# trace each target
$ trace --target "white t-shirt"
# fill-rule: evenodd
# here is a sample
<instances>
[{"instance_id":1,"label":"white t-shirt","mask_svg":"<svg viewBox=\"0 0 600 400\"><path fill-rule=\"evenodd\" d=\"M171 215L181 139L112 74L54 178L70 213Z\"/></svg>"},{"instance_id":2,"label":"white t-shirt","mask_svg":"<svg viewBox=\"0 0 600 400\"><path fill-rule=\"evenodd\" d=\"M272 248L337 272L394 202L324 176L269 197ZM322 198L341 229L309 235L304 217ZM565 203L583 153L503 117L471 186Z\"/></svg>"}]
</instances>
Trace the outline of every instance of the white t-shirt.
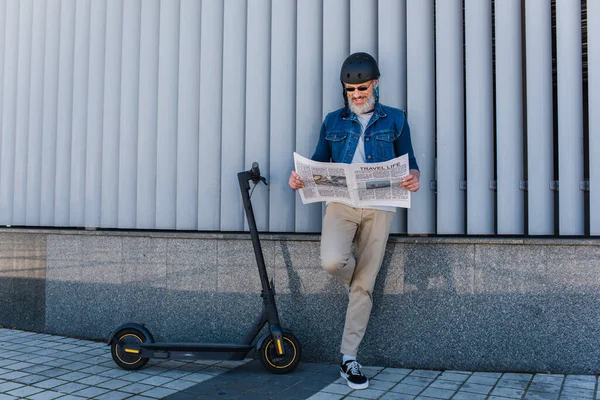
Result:
<instances>
[{"instance_id":1,"label":"white t-shirt","mask_svg":"<svg viewBox=\"0 0 600 400\"><path fill-rule=\"evenodd\" d=\"M361 124L362 128L357 148L353 157L352 163L366 163L366 160L364 146L364 141L363 139L366 128L374 112L364 113L365 114L358 115L358 118ZM397 207L387 206L369 206L362 208L376 209L378 210L395 212Z\"/></svg>"}]
</instances>

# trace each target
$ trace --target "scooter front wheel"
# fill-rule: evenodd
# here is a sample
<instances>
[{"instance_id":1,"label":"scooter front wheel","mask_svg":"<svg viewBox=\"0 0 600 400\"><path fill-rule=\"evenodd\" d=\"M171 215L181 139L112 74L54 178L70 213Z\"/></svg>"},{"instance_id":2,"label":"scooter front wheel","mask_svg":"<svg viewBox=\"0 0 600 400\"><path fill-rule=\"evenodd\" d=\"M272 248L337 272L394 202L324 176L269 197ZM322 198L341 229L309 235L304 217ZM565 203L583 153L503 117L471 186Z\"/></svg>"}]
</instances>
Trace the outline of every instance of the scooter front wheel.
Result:
<instances>
[{"instance_id":1,"label":"scooter front wheel","mask_svg":"<svg viewBox=\"0 0 600 400\"><path fill-rule=\"evenodd\" d=\"M292 333L284 332L283 335L283 345L286 353L282 356L278 355L275 343L272 337L269 336L262 344L259 352L260 354L260 360L262 364L270 373L281 374L287 373L295 369L299 364L301 357L301 346L300 342Z\"/></svg>"},{"instance_id":2,"label":"scooter front wheel","mask_svg":"<svg viewBox=\"0 0 600 400\"><path fill-rule=\"evenodd\" d=\"M136 344L146 342L147 340L146 336L139 330L132 328L128 328L120 331L115 334L115 338L111 345L111 354L114 361L118 366L126 370L136 370L142 368L150 359L142 357L136 354L129 353L124 350L123 345L128 344Z\"/></svg>"}]
</instances>

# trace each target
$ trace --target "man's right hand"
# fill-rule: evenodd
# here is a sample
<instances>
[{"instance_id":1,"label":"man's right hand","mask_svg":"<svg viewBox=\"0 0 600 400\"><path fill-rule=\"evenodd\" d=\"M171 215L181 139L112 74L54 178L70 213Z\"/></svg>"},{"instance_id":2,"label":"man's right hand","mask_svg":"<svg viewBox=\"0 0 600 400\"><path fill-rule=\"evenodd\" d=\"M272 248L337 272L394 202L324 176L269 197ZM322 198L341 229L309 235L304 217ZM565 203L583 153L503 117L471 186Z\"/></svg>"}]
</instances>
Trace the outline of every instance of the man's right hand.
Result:
<instances>
[{"instance_id":1,"label":"man's right hand","mask_svg":"<svg viewBox=\"0 0 600 400\"><path fill-rule=\"evenodd\" d=\"M292 171L289 179L288 183L291 189L296 190L301 189L305 186L303 182L299 176L295 171Z\"/></svg>"}]
</instances>

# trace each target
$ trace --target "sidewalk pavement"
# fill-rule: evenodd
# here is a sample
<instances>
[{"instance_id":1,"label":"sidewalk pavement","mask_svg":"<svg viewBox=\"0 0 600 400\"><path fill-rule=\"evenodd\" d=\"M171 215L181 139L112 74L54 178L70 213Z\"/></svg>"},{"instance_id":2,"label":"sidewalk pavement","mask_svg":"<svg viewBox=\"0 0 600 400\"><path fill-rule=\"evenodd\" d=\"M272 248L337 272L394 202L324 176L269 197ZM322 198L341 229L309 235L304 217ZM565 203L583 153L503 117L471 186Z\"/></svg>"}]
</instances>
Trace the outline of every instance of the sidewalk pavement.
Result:
<instances>
[{"instance_id":1,"label":"sidewalk pavement","mask_svg":"<svg viewBox=\"0 0 600 400\"><path fill-rule=\"evenodd\" d=\"M525 399L530 400L600 400L598 376L576 375L417 370L367 366L362 370L371 378L369 390L351 390L339 376L339 365L303 363L292 373L285 375L270 374L255 360L248 359L242 362L220 361L204 361L188 362L151 360L142 370L131 372L122 370L115 365L110 356L109 348L106 343L0 328L0 400L11 399L49 400L54 399L192 399L304 399L319 400L364 399L407 400L419 399L492 400Z\"/></svg>"}]
</instances>

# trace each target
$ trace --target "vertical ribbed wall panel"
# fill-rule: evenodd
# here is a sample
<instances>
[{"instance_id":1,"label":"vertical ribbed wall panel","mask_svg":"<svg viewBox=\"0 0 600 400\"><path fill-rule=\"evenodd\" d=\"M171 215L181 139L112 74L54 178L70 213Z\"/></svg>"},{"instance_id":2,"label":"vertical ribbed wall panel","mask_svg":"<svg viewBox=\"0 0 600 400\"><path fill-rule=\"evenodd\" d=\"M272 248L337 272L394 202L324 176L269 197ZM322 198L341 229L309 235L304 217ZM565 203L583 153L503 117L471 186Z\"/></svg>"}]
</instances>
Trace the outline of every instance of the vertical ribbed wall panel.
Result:
<instances>
[{"instance_id":1,"label":"vertical ribbed wall panel","mask_svg":"<svg viewBox=\"0 0 600 400\"><path fill-rule=\"evenodd\" d=\"M590 182L590 235L600 235L600 187L600 157L596 156L600 153L600 112L599 114L600 104L600 2L593 0L587 0L588 42L588 99L589 121L589 168L590 174L589 178ZM594 20L594 24L589 22Z\"/></svg>"},{"instance_id":2,"label":"vertical ribbed wall panel","mask_svg":"<svg viewBox=\"0 0 600 400\"><path fill-rule=\"evenodd\" d=\"M57 105L57 128L55 192L54 213L53 217L54 225L59 227L70 226L70 213L72 208L70 187L72 162L71 157L72 133L73 121L72 114L74 107L73 97L74 93L74 72L76 9L75 0L61 0L59 59L58 94Z\"/></svg>"},{"instance_id":3,"label":"vertical ribbed wall panel","mask_svg":"<svg viewBox=\"0 0 600 400\"><path fill-rule=\"evenodd\" d=\"M437 134L437 153L436 168L437 196L436 225L438 234L465 234L465 191L460 189L460 182L464 180L464 88L462 0L436 1L436 112Z\"/></svg>"},{"instance_id":4,"label":"vertical ribbed wall panel","mask_svg":"<svg viewBox=\"0 0 600 400\"><path fill-rule=\"evenodd\" d=\"M224 231L238 231L244 228L244 214L236 179L236 174L246 168L244 157L245 139L246 65L246 39L247 5L246 0L225 0L224 9L223 66L222 115L221 178L221 224L220 229Z\"/></svg>"},{"instance_id":5,"label":"vertical ribbed wall panel","mask_svg":"<svg viewBox=\"0 0 600 400\"><path fill-rule=\"evenodd\" d=\"M434 180L435 134L435 80L434 39L434 0L407 0L407 9L407 41L407 114L415 156L421 170L420 183L421 189L417 192L412 194L411 208L408 212L408 232L419 234L435 233L435 193L430 188L430 182Z\"/></svg>"},{"instance_id":6,"label":"vertical ribbed wall panel","mask_svg":"<svg viewBox=\"0 0 600 400\"><path fill-rule=\"evenodd\" d=\"M136 228L137 177L138 159L137 147L138 143L138 125L140 54L141 0L131 0L123 3L123 17L121 54L120 89L119 139L118 158L118 211L117 228Z\"/></svg>"},{"instance_id":7,"label":"vertical ribbed wall panel","mask_svg":"<svg viewBox=\"0 0 600 400\"><path fill-rule=\"evenodd\" d=\"M2 125L3 107L3 99L4 77L5 43L6 21L7 7L6 0L0 0L0 147L2 142L2 134L3 130L1 129ZM0 216L0 220L5 217ZM0 155L1 153L1 147L0 149Z\"/></svg>"},{"instance_id":8,"label":"vertical ribbed wall panel","mask_svg":"<svg viewBox=\"0 0 600 400\"><path fill-rule=\"evenodd\" d=\"M467 234L494 234L494 194L490 187L490 183L494 178L493 119L492 48L491 3L479 0L465 0L466 101L467 163Z\"/></svg>"},{"instance_id":9,"label":"vertical ribbed wall panel","mask_svg":"<svg viewBox=\"0 0 600 400\"><path fill-rule=\"evenodd\" d=\"M269 135L270 81L271 70L270 65L270 42L271 0L248 0L247 31L246 73L245 120L245 148L243 169L249 169L254 161L258 162L262 174L270 170ZM261 184L254 192L252 196L256 222L259 230L268 230L268 223L269 197L265 186ZM232 175L229 182L234 186L237 181L237 175ZM279 177L280 184L286 181L283 177Z\"/></svg>"},{"instance_id":10,"label":"vertical ribbed wall panel","mask_svg":"<svg viewBox=\"0 0 600 400\"><path fill-rule=\"evenodd\" d=\"M581 28L581 10L580 3L572 0L556 0L556 31L558 126L559 202L559 235L584 235L584 195L580 188L580 183L583 179L583 136L582 77Z\"/></svg>"},{"instance_id":11,"label":"vertical ribbed wall panel","mask_svg":"<svg viewBox=\"0 0 600 400\"><path fill-rule=\"evenodd\" d=\"M59 78L60 32L61 20L61 0L49 0L46 9L45 34L45 58L43 88L43 112L41 145L42 147L40 163L41 171L41 182L39 206L40 219L38 224L42 226L54 226L54 215L56 180L57 162L56 154L57 146L57 128L58 106Z\"/></svg>"},{"instance_id":12,"label":"vertical ribbed wall panel","mask_svg":"<svg viewBox=\"0 0 600 400\"><path fill-rule=\"evenodd\" d=\"M45 58L46 6L47 2L34 2L33 7L32 34L30 102L29 107L29 133L26 154L27 168L25 182L25 225L34 226L40 225L41 172L42 147L43 113Z\"/></svg>"},{"instance_id":13,"label":"vertical ribbed wall panel","mask_svg":"<svg viewBox=\"0 0 600 400\"><path fill-rule=\"evenodd\" d=\"M75 5L75 32L73 78L73 99L72 116L71 147L70 154L71 158L70 179L70 212L68 225L78 227L84 226L86 200L85 193L87 140L88 132L88 105L89 99L88 95L89 63L91 55L90 44L90 0L76 0Z\"/></svg>"},{"instance_id":14,"label":"vertical ribbed wall panel","mask_svg":"<svg viewBox=\"0 0 600 400\"><path fill-rule=\"evenodd\" d=\"M359 52L367 52L377 59L378 57L377 52L378 48L377 44L378 32L378 11L377 13L378 4L377 0L350 0L350 27L360 27L360 29L350 29L350 53Z\"/></svg>"},{"instance_id":15,"label":"vertical ribbed wall panel","mask_svg":"<svg viewBox=\"0 0 600 400\"><path fill-rule=\"evenodd\" d=\"M311 157L317 144L321 123L322 109L323 60L325 56L323 49L323 0L303 0L297 2L297 30L296 97L296 142L295 151L306 157ZM295 222L296 232L313 232L320 231L322 215L322 204L303 205L298 194L296 200L296 218ZM340 75L336 75L332 79L337 79ZM345 15L342 10L341 15Z\"/></svg>"},{"instance_id":16,"label":"vertical ribbed wall panel","mask_svg":"<svg viewBox=\"0 0 600 400\"><path fill-rule=\"evenodd\" d=\"M406 110L406 9L406 0L379 0L378 7L378 48L377 52L380 71L382 75L380 79L380 101L384 104ZM391 229L392 233L406 233L406 210L398 207Z\"/></svg>"},{"instance_id":17,"label":"vertical ribbed wall panel","mask_svg":"<svg viewBox=\"0 0 600 400\"><path fill-rule=\"evenodd\" d=\"M11 1L6 4L4 59L4 71L2 93L2 127L0 149L0 224L13 224L13 212L15 165L15 139L17 107L18 54L19 46L19 14L20 2Z\"/></svg>"},{"instance_id":18,"label":"vertical ribbed wall panel","mask_svg":"<svg viewBox=\"0 0 600 400\"><path fill-rule=\"evenodd\" d=\"M200 76L200 94L199 129L199 167L198 228L206 230L220 230L221 193L221 150L222 143L221 132L222 110L223 36L224 6L222 0L202 0Z\"/></svg>"},{"instance_id":19,"label":"vertical ribbed wall panel","mask_svg":"<svg viewBox=\"0 0 600 400\"><path fill-rule=\"evenodd\" d=\"M289 189L288 180L290 172L293 168L293 160L291 155L295 148L295 107L296 89L295 85L296 63L296 0L282 0L272 2L271 19L270 110L270 126L269 151L270 161L269 170L262 169L269 178L269 230L273 232L294 232L295 193Z\"/></svg>"},{"instance_id":20,"label":"vertical ribbed wall panel","mask_svg":"<svg viewBox=\"0 0 600 400\"><path fill-rule=\"evenodd\" d=\"M344 105L338 76L341 64L350 52L365 51L377 57L381 71L380 94L382 103L407 110L415 152L421 168L421 190L413 196L412 210L399 209L392 226L393 233L554 235L554 180L559 179L559 235L585 235L584 151L589 151L590 234L600 235L598 166L599 136L595 105L599 103L597 84L599 5L588 0L588 98L583 91L581 1L556 0L557 87L552 87L552 1L409 0L0 0L0 225L237 231L247 229L235 174L258 161L271 186L258 188L253 197L259 229L277 232L319 232L321 227L323 204L303 205L287 185L294 150L309 158L314 152L323 116ZM527 211L523 189L521 180L527 180ZM589 107L589 121L584 120L583 106ZM466 194L460 182L468 181Z\"/></svg>"},{"instance_id":21,"label":"vertical ribbed wall panel","mask_svg":"<svg viewBox=\"0 0 600 400\"><path fill-rule=\"evenodd\" d=\"M101 199L100 210L101 216L100 227L118 227L119 173L121 169L119 153L120 143L121 83L122 50L123 36L123 2L119 0L107 0L106 11L105 46L105 61L103 107L103 122L101 170Z\"/></svg>"},{"instance_id":22,"label":"vertical ribbed wall panel","mask_svg":"<svg viewBox=\"0 0 600 400\"><path fill-rule=\"evenodd\" d=\"M99 227L101 223L102 169L103 153L103 138L106 134L104 130L104 109L106 45L106 25L107 5L105 1L91 1L90 12L90 36L89 59L87 126L87 140L85 144L85 194L84 227Z\"/></svg>"},{"instance_id":23,"label":"vertical ribbed wall panel","mask_svg":"<svg viewBox=\"0 0 600 400\"><path fill-rule=\"evenodd\" d=\"M523 112L522 103L523 89L522 85L521 30L521 0L505 0L495 2L495 17L496 91L496 145L497 193L497 234L524 234L524 195L520 188L520 183L524 176L523 159Z\"/></svg>"},{"instance_id":24,"label":"vertical ribbed wall panel","mask_svg":"<svg viewBox=\"0 0 600 400\"><path fill-rule=\"evenodd\" d=\"M157 135L158 84L159 31L160 21L160 0L141 0L140 46L139 91L137 169L137 204L136 227L140 229L151 229L156 227L155 217L156 213L156 185Z\"/></svg>"},{"instance_id":25,"label":"vertical ribbed wall panel","mask_svg":"<svg viewBox=\"0 0 600 400\"><path fill-rule=\"evenodd\" d=\"M526 50L526 73L527 145L527 152L528 234L533 235L551 235L554 231L554 197L550 187L554 172L553 149L553 105L552 82L552 29L551 0L527 0L525 4Z\"/></svg>"},{"instance_id":26,"label":"vertical ribbed wall panel","mask_svg":"<svg viewBox=\"0 0 600 400\"><path fill-rule=\"evenodd\" d=\"M0 156L2 156L3 128L3 117L4 91L5 49L5 34L7 27L7 7L6 0L0 0ZM10 222L10 220L7 215L6 216L1 208L0 211L0 223ZM0 186L1 184L1 171L0 173ZM0 168L2 167L0 159Z\"/></svg>"},{"instance_id":27,"label":"vertical ribbed wall panel","mask_svg":"<svg viewBox=\"0 0 600 400\"><path fill-rule=\"evenodd\" d=\"M14 156L14 179L13 216L12 220L14 225L24 225L25 221L28 147L30 120L30 104L32 45L33 0L24 0L19 2L19 33L17 86L15 143Z\"/></svg>"},{"instance_id":28,"label":"vertical ribbed wall panel","mask_svg":"<svg viewBox=\"0 0 600 400\"><path fill-rule=\"evenodd\" d=\"M178 119L178 77L179 73L180 9L180 0L175 0L161 1L160 8L158 77L157 141L156 178L156 229L171 229L176 226L177 165Z\"/></svg>"},{"instance_id":29,"label":"vertical ribbed wall panel","mask_svg":"<svg viewBox=\"0 0 600 400\"><path fill-rule=\"evenodd\" d=\"M199 175L198 170L198 132L199 120L201 27L201 2L194 0L182 0L181 5L179 56L179 85L177 138L176 217L176 228L192 230L197 228L198 214Z\"/></svg>"},{"instance_id":30,"label":"vertical ribbed wall panel","mask_svg":"<svg viewBox=\"0 0 600 400\"><path fill-rule=\"evenodd\" d=\"M344 106L342 94L342 88L340 80L340 69L343 62L350 52L350 37L349 33L351 24L350 20L351 10L346 0L323 1L323 42L322 97L323 101L321 114L323 118L330 112L335 110ZM307 158L312 155L313 148L307 154Z\"/></svg>"}]
</instances>

